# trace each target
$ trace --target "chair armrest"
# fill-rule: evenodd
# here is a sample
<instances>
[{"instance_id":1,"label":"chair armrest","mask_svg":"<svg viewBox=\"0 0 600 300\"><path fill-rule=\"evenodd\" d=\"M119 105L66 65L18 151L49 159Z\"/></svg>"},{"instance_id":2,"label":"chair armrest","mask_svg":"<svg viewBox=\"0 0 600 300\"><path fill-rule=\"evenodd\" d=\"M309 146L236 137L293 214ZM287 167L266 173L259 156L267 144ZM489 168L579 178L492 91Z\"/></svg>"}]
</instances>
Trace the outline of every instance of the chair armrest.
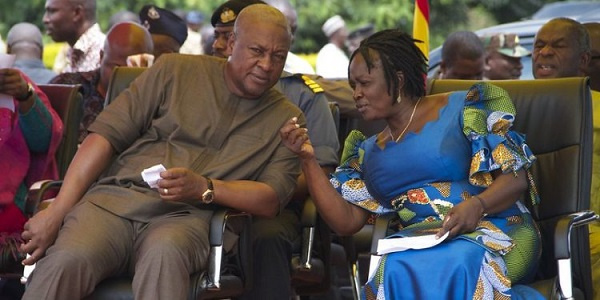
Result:
<instances>
[{"instance_id":1,"label":"chair armrest","mask_svg":"<svg viewBox=\"0 0 600 300\"><path fill-rule=\"evenodd\" d=\"M53 191L57 191L62 186L63 180L50 181L52 180L44 180L33 183L29 189L29 190L25 200L25 215L29 218L39 211L40 203L45 199L49 192Z\"/></svg>"},{"instance_id":2,"label":"chair armrest","mask_svg":"<svg viewBox=\"0 0 600 300\"><path fill-rule=\"evenodd\" d=\"M377 248L379 240L385 238L390 227L392 222L397 218L397 214L393 213L386 214L377 216L373 230L373 234L371 242L371 254L377 255Z\"/></svg>"},{"instance_id":3,"label":"chair armrest","mask_svg":"<svg viewBox=\"0 0 600 300\"><path fill-rule=\"evenodd\" d=\"M600 219L600 216L594 212L589 210L570 214L559 218L556 225L554 237L554 250L558 265L558 278L559 290L562 297L566 299L570 299L573 297L571 263L571 254L570 237L573 228L583 225L589 224Z\"/></svg>"},{"instance_id":4,"label":"chair armrest","mask_svg":"<svg viewBox=\"0 0 600 300\"><path fill-rule=\"evenodd\" d=\"M311 198L307 198L304 202L304 206L302 212L301 217L302 237L300 259L296 266L298 269L309 270L312 268L311 262L314 245L315 233L318 220L318 213L315 205Z\"/></svg>"},{"instance_id":5,"label":"chair armrest","mask_svg":"<svg viewBox=\"0 0 600 300\"><path fill-rule=\"evenodd\" d=\"M554 243L555 259L567 259L571 257L570 236L573 228L583 225L587 225L594 221L599 220L600 216L593 211L587 210L563 216L559 219L556 225L554 237Z\"/></svg>"},{"instance_id":6,"label":"chair armrest","mask_svg":"<svg viewBox=\"0 0 600 300\"><path fill-rule=\"evenodd\" d=\"M214 213L211 219L209 235L210 248L211 246L208 267L208 273L206 279L206 289L210 291L216 291L220 290L220 282L223 254L223 248L224 234L226 230L227 223L230 219L237 218L245 218L247 223L241 231L249 230L251 215L247 213L235 211L227 208L218 208ZM248 254L239 254L243 256Z\"/></svg>"}]
</instances>

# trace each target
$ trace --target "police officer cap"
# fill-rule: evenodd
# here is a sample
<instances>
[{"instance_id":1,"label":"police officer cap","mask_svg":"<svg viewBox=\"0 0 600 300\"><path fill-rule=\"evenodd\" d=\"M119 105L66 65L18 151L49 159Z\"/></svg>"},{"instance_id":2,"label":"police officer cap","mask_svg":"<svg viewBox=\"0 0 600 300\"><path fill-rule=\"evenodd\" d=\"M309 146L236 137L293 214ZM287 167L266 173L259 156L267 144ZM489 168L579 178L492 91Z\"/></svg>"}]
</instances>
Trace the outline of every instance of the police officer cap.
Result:
<instances>
[{"instance_id":1,"label":"police officer cap","mask_svg":"<svg viewBox=\"0 0 600 300\"><path fill-rule=\"evenodd\" d=\"M152 5L145 5L141 10L139 14L141 23L146 27L151 34L160 34L169 36L173 38L181 45L184 43L187 37L187 25L181 18L171 11Z\"/></svg>"},{"instance_id":2,"label":"police officer cap","mask_svg":"<svg viewBox=\"0 0 600 300\"><path fill-rule=\"evenodd\" d=\"M253 4L265 4L265 2L258 0L251 1L229 0L218 7L213 13L211 17L211 23L213 27L220 26L232 26L237 18L240 12L246 7Z\"/></svg>"}]
</instances>

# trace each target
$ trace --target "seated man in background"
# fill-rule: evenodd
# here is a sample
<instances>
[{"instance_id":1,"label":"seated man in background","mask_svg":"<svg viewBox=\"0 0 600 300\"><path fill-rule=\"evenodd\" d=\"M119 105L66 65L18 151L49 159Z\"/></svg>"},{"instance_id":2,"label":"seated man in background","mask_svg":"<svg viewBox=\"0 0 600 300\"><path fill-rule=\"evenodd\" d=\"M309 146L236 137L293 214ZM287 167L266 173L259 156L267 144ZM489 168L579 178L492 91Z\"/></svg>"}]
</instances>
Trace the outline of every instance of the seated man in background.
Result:
<instances>
[{"instance_id":1,"label":"seated man in background","mask_svg":"<svg viewBox=\"0 0 600 300\"><path fill-rule=\"evenodd\" d=\"M600 23L595 22L593 23L585 23L582 25L586 28L590 38L590 59L586 68L584 68L584 72L589 78L592 96L594 116L593 115L594 129L600 131L600 28ZM594 291L594 299L600 300L600 224L594 223L590 225L590 240L592 267L592 272ZM600 199L598 199L598 190L600 187L600 178L596 178L591 190L596 189L596 198L592 198L589 208L600 214ZM595 169L600 169L600 149L594 152L594 158L593 163ZM600 139L600 132L597 132L594 137Z\"/></svg>"},{"instance_id":2,"label":"seated man in background","mask_svg":"<svg viewBox=\"0 0 600 300\"><path fill-rule=\"evenodd\" d=\"M290 264L295 244L299 244L301 230L300 225L300 217L304 202L309 195L304 176L302 173L297 180L294 194L290 202L282 210L280 214L274 218L253 217L252 227L254 263L253 272L253 284L250 292L244 295L243 299L287 299L291 294L291 288ZM324 172L328 174L333 171L338 160L337 155L339 144L334 121L328 105L328 101L321 87L312 80L301 74L291 74L284 71L274 87L280 91L295 105L301 109L306 118L306 126L312 137L317 159ZM231 0L224 3L214 11L211 20L215 27L215 37L219 40L234 34L234 23L242 11L256 4ZM234 50L230 42L225 47L221 47L221 43L226 41L215 41L213 51L223 57L227 58L231 56ZM236 23L236 27L241 25Z\"/></svg>"},{"instance_id":3,"label":"seated man in background","mask_svg":"<svg viewBox=\"0 0 600 300\"><path fill-rule=\"evenodd\" d=\"M55 158L56 151L61 140L63 124L44 93L28 78L18 70L13 68L0 69L0 93L7 95L0 99L0 171L0 238L0 274L18 274L22 272L17 246L22 243L21 234L26 221L25 212L25 199L29 188L34 182L47 179L51 180L58 179L58 173ZM20 297L22 286L18 281L4 281L0 282L0 295L6 296L12 294L7 290L15 290L15 300Z\"/></svg>"},{"instance_id":4,"label":"seated man in background","mask_svg":"<svg viewBox=\"0 0 600 300\"><path fill-rule=\"evenodd\" d=\"M99 282L108 277L124 273L133 273L133 291L136 299L186 299L189 292L191 274L206 269L210 247L208 239L209 221L214 209L210 202L263 217L273 217L279 213L292 195L299 170L298 159L280 142L279 127L292 117L305 124L301 111L287 101L283 95L271 88L279 78L291 40L291 35L284 16L277 10L264 5L248 7L238 18L230 42L234 51L228 61L201 55L166 55L143 73L101 113L89 129L91 133L80 147L65 177L64 183L54 203L28 221L22 236L28 242L20 247L22 251L32 255L22 263L31 264L37 261L37 266L31 276L23 299L80 299L91 293ZM157 182L145 182L139 172L154 165L165 165Z\"/></svg>"},{"instance_id":5,"label":"seated man in background","mask_svg":"<svg viewBox=\"0 0 600 300\"><path fill-rule=\"evenodd\" d=\"M584 76L590 62L590 35L584 26L578 22L568 18L556 18L549 21L541 27L535 35L532 56L532 69L535 79L541 79ZM598 208L600 204L600 114L596 113L600 108L600 98L597 93L592 91L592 104L594 112L593 121L593 157L592 178L590 198L590 207L598 212ZM593 282L598 282L600 278L600 273L597 267L600 260L600 228L593 222L590 226L590 244ZM598 290L598 285L594 284L595 299L599 299Z\"/></svg>"},{"instance_id":6,"label":"seated man in background","mask_svg":"<svg viewBox=\"0 0 600 300\"><path fill-rule=\"evenodd\" d=\"M583 25L587 30L589 34L590 40L590 60L587 66L584 70L584 72L589 78L590 86L592 90L596 92L600 92L600 22L592 22L590 23L584 23ZM600 211L600 207L599 207L597 211Z\"/></svg>"},{"instance_id":7,"label":"seated man in background","mask_svg":"<svg viewBox=\"0 0 600 300\"><path fill-rule=\"evenodd\" d=\"M475 33L468 31L458 31L449 35L442 45L442 50L439 74L439 79L451 79L480 80L483 78L484 66L485 50L481 41Z\"/></svg>"},{"instance_id":8,"label":"seated man in background","mask_svg":"<svg viewBox=\"0 0 600 300\"><path fill-rule=\"evenodd\" d=\"M151 34L154 46L154 50L153 54L156 61L162 54L171 53L179 53L181 47L187 38L188 32L186 23L181 18L171 11L152 5L145 5L139 12L140 21L142 24Z\"/></svg>"},{"instance_id":9,"label":"seated man in background","mask_svg":"<svg viewBox=\"0 0 600 300\"><path fill-rule=\"evenodd\" d=\"M22 71L37 84L44 84L49 82L52 78L56 76L56 73L45 67L42 60L43 54L43 46L42 35L38 27L33 24L23 22L14 25L9 31L7 37L7 54L14 54L16 57L14 67Z\"/></svg>"},{"instance_id":10,"label":"seated man in background","mask_svg":"<svg viewBox=\"0 0 600 300\"><path fill-rule=\"evenodd\" d=\"M519 37L515 34L495 34L495 35L480 37L486 50L485 56L484 79L489 80L519 79L521 75L523 67L521 61L521 57L527 56L531 54L530 52L519 44Z\"/></svg>"},{"instance_id":11,"label":"seated man in background","mask_svg":"<svg viewBox=\"0 0 600 300\"><path fill-rule=\"evenodd\" d=\"M127 66L127 57L131 55L146 53L152 53L153 49L152 39L148 31L138 23L126 22L124 23L118 23L111 28L107 34L103 49L100 55L101 59L100 68L93 71L72 73L64 73L54 78L50 83L57 84L81 84L83 97L83 113L80 125L79 143L82 143L88 133L87 129L97 116L103 109L109 82L113 69L118 66Z\"/></svg>"}]
</instances>

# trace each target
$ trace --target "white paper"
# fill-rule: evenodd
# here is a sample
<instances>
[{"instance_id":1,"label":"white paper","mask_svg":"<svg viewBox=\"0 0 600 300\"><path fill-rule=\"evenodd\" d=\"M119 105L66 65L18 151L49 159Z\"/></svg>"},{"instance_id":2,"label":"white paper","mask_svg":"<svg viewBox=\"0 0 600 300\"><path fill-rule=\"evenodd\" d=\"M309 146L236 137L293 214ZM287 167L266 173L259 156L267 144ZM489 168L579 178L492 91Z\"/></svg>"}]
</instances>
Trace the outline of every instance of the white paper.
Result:
<instances>
[{"instance_id":1,"label":"white paper","mask_svg":"<svg viewBox=\"0 0 600 300\"><path fill-rule=\"evenodd\" d=\"M381 239L378 241L377 254L381 255L392 252L404 251L410 249L422 249L432 247L440 243L445 240L449 233L449 231L439 238L435 238L435 234L419 236L409 237L401 237Z\"/></svg>"},{"instance_id":2,"label":"white paper","mask_svg":"<svg viewBox=\"0 0 600 300\"><path fill-rule=\"evenodd\" d=\"M26 284L28 279L28 278L35 268L36 264L35 263L32 265L25 265L23 271L23 275L20 280L20 281L22 284ZM32 257L30 256L32 255L28 254L27 253L26 258Z\"/></svg>"},{"instance_id":3,"label":"white paper","mask_svg":"<svg viewBox=\"0 0 600 300\"><path fill-rule=\"evenodd\" d=\"M375 273L379 265L382 256L378 255L372 255L370 256L369 269L368 276L368 280L371 280Z\"/></svg>"},{"instance_id":4,"label":"white paper","mask_svg":"<svg viewBox=\"0 0 600 300\"><path fill-rule=\"evenodd\" d=\"M162 164L159 164L146 169L144 169L141 173L141 175L144 181L152 188L157 188L158 186L158 182L161 178L160 173L167 170L166 169Z\"/></svg>"},{"instance_id":5,"label":"white paper","mask_svg":"<svg viewBox=\"0 0 600 300\"><path fill-rule=\"evenodd\" d=\"M435 234L410 237L398 237L382 239L378 240L377 255L371 255L369 266L369 279L373 276L376 271L382 256L382 255L393 252L404 251L410 249L422 249L432 247L439 244L446 239L449 234L449 231L438 239L435 238Z\"/></svg>"},{"instance_id":6,"label":"white paper","mask_svg":"<svg viewBox=\"0 0 600 300\"><path fill-rule=\"evenodd\" d=\"M9 68L13 67L15 59L15 55L11 54L6 54L0 53L0 69ZM0 108L6 108L13 112L15 111L14 101L12 96L4 94L0 94Z\"/></svg>"},{"instance_id":7,"label":"white paper","mask_svg":"<svg viewBox=\"0 0 600 300\"><path fill-rule=\"evenodd\" d=\"M132 55L128 56L126 62L128 67L150 67L153 65L154 59L154 55L145 53L141 54Z\"/></svg>"}]
</instances>

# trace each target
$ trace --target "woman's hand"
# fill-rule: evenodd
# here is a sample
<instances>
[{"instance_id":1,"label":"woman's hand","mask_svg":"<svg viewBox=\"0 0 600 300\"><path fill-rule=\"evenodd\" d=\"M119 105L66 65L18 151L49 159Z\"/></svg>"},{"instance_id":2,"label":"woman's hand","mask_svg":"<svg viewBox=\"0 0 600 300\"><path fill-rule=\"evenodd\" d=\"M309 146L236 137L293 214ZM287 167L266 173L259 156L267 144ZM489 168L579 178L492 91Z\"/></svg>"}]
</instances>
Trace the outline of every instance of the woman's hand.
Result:
<instances>
[{"instance_id":1,"label":"woman's hand","mask_svg":"<svg viewBox=\"0 0 600 300\"><path fill-rule=\"evenodd\" d=\"M482 217L484 210L479 200L474 197L471 197L466 200L454 206L443 220L442 229L435 235L439 237L443 236L446 232L450 231L448 238L450 239L460 234L474 231Z\"/></svg>"},{"instance_id":2,"label":"woman's hand","mask_svg":"<svg viewBox=\"0 0 600 300\"><path fill-rule=\"evenodd\" d=\"M12 96L16 98L20 98L27 94L28 90L28 85L26 80L22 77L20 72L15 69L9 68L4 69L0 69L0 93L6 94Z\"/></svg>"},{"instance_id":3,"label":"woman's hand","mask_svg":"<svg viewBox=\"0 0 600 300\"><path fill-rule=\"evenodd\" d=\"M297 122L297 118L295 117L284 124L284 126L280 130L280 135L285 146L300 157L304 159L310 158L314 158L314 150L310 141L307 128L301 128Z\"/></svg>"},{"instance_id":4,"label":"woman's hand","mask_svg":"<svg viewBox=\"0 0 600 300\"><path fill-rule=\"evenodd\" d=\"M54 242L58 236L58 232L64 218L63 214L53 211L51 204L49 207L36 213L24 226L24 230L21 235L25 242L20 247L20 252L30 254L30 257L21 262L25 265L32 265L44 255L46 251Z\"/></svg>"},{"instance_id":5,"label":"woman's hand","mask_svg":"<svg viewBox=\"0 0 600 300\"><path fill-rule=\"evenodd\" d=\"M180 201L187 202L192 204L196 203L201 199L202 193L206 190L207 186L206 180L200 175L186 168L172 168L160 173L161 178L158 183L158 190L161 198L166 201Z\"/></svg>"}]
</instances>

